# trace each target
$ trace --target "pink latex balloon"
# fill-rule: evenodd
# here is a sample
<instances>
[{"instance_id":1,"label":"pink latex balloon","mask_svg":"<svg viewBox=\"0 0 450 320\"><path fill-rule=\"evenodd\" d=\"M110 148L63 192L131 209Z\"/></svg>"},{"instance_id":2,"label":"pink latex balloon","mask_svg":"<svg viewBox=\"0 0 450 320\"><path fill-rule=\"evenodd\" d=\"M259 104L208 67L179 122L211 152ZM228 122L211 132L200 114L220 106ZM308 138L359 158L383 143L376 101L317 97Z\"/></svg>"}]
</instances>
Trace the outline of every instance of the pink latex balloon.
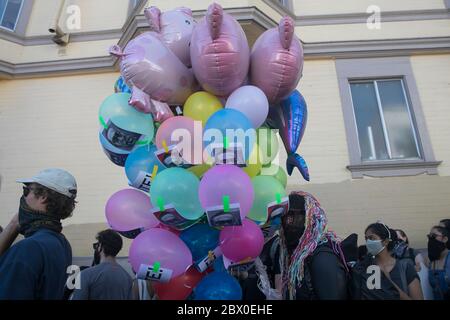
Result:
<instances>
[{"instance_id":1,"label":"pink latex balloon","mask_svg":"<svg viewBox=\"0 0 450 320\"><path fill-rule=\"evenodd\" d=\"M224 257L226 257L230 260L237 263L247 259L254 259L260 255L264 245L264 237L262 231L255 222L245 219L242 226L235 226L225 227L220 233L220 247Z\"/></svg>"},{"instance_id":2,"label":"pink latex balloon","mask_svg":"<svg viewBox=\"0 0 450 320\"><path fill-rule=\"evenodd\" d=\"M182 240L172 232L158 228L154 228L143 232L134 239L129 250L129 260L134 271L137 272L141 264L153 265L155 262L159 262L161 268L169 269L173 271L172 277L175 277L185 272L192 263L192 256L190 250Z\"/></svg>"},{"instance_id":3,"label":"pink latex balloon","mask_svg":"<svg viewBox=\"0 0 450 320\"><path fill-rule=\"evenodd\" d=\"M231 203L239 203L240 207L241 219L244 219L253 205L254 195L253 187L250 178L243 170L236 166L232 165L216 165L205 173L200 183L199 190L199 196L201 205L205 209L212 206L222 205L223 201L223 196L228 195Z\"/></svg>"},{"instance_id":4,"label":"pink latex balloon","mask_svg":"<svg viewBox=\"0 0 450 320\"><path fill-rule=\"evenodd\" d=\"M160 34L162 40L165 44L180 60L184 64L189 67L191 66L190 51L190 43L192 34L195 24L191 9L183 7L161 13L161 11L156 7L145 8L144 13L149 23L151 30Z\"/></svg>"},{"instance_id":5,"label":"pink latex balloon","mask_svg":"<svg viewBox=\"0 0 450 320\"><path fill-rule=\"evenodd\" d=\"M266 95L270 103L274 103L287 97L297 86L302 75L303 65L303 49L300 40L294 35L294 22L292 18L288 17L284 17L280 22L279 27L270 29L266 31L258 38L253 47L251 55L251 66L250 75L252 84L260 88Z\"/></svg>"},{"instance_id":6,"label":"pink latex balloon","mask_svg":"<svg viewBox=\"0 0 450 320\"><path fill-rule=\"evenodd\" d=\"M162 41L158 34L154 32L146 32L131 40L123 50L117 45L110 47L110 53L120 58L120 65L121 73L128 85L132 86L132 97L137 94L134 90L139 89L146 94L152 99L170 104L182 105L189 96L193 93L196 88L195 80L192 73ZM140 91L138 95L143 95ZM140 96L140 101L144 101Z\"/></svg>"},{"instance_id":7,"label":"pink latex balloon","mask_svg":"<svg viewBox=\"0 0 450 320\"><path fill-rule=\"evenodd\" d=\"M166 141L167 148L173 145L177 145L182 153L182 158L189 163L194 164L195 154L194 155L195 149L194 150L195 142L195 121L189 117L181 116L176 116L165 121L158 129L155 139L156 146L160 149L164 148L163 141ZM201 139L202 130L201 123L198 121L198 133ZM202 149L198 150L201 155Z\"/></svg>"},{"instance_id":8,"label":"pink latex balloon","mask_svg":"<svg viewBox=\"0 0 450 320\"><path fill-rule=\"evenodd\" d=\"M152 204L148 195L138 190L132 189L125 189L117 192L112 195L107 202L105 208L105 212L106 218L111 228L117 231L128 231L140 228L150 229L157 226L159 222L154 215L150 214L150 210L152 209Z\"/></svg>"},{"instance_id":9,"label":"pink latex balloon","mask_svg":"<svg viewBox=\"0 0 450 320\"><path fill-rule=\"evenodd\" d=\"M227 96L233 91L242 85L247 75L249 67L249 46L244 31L238 22L231 16L224 12L220 5L213 3L208 8L206 17L202 18L193 31L190 51L193 70L198 81L205 90L217 96Z\"/></svg>"}]
</instances>

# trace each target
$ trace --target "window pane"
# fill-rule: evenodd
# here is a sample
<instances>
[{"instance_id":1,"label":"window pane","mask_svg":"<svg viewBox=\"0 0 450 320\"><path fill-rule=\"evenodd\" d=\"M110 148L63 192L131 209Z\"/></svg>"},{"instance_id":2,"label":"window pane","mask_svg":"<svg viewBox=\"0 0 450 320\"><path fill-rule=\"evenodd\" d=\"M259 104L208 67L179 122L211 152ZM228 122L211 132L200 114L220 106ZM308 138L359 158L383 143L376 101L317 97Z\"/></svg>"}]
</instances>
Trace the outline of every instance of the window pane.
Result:
<instances>
[{"instance_id":1,"label":"window pane","mask_svg":"<svg viewBox=\"0 0 450 320\"><path fill-rule=\"evenodd\" d=\"M1 20L1 19L3 15L6 5L7 0L0 0L0 22Z\"/></svg>"},{"instance_id":2,"label":"window pane","mask_svg":"<svg viewBox=\"0 0 450 320\"><path fill-rule=\"evenodd\" d=\"M408 111L408 109L401 82L400 80L390 80L388 81L377 81L380 98L390 145L392 158L396 159L401 158L419 158L412 125Z\"/></svg>"},{"instance_id":3,"label":"window pane","mask_svg":"<svg viewBox=\"0 0 450 320\"><path fill-rule=\"evenodd\" d=\"M17 22L22 0L9 0L7 3L6 7L1 24L2 26L12 30L14 30Z\"/></svg>"},{"instance_id":4,"label":"window pane","mask_svg":"<svg viewBox=\"0 0 450 320\"><path fill-rule=\"evenodd\" d=\"M382 160L389 159L379 112L375 89L373 82L367 82L363 83L352 83L350 86L355 114L362 160Z\"/></svg>"}]
</instances>

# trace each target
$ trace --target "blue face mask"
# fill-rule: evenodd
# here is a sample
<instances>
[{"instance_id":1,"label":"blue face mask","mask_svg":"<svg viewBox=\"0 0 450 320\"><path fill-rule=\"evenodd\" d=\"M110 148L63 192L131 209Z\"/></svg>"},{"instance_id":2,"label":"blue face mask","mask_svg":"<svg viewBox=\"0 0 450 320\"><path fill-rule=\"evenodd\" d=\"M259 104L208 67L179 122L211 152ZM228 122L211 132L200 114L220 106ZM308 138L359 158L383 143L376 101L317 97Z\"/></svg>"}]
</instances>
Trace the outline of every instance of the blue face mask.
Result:
<instances>
[{"instance_id":1,"label":"blue face mask","mask_svg":"<svg viewBox=\"0 0 450 320\"><path fill-rule=\"evenodd\" d=\"M382 241L383 240L373 240L367 239L366 241L366 245L368 253L373 256L376 256L385 249L385 246L383 246Z\"/></svg>"}]
</instances>

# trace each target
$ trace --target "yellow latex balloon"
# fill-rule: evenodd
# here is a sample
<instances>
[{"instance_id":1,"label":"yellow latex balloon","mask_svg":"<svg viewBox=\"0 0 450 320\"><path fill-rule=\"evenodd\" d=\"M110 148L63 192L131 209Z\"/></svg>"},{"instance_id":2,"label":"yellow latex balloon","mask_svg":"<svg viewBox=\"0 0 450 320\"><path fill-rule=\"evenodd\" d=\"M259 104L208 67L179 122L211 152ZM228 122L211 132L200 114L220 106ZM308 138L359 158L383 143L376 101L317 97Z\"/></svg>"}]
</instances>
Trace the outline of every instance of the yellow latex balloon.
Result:
<instances>
[{"instance_id":1,"label":"yellow latex balloon","mask_svg":"<svg viewBox=\"0 0 450 320\"><path fill-rule=\"evenodd\" d=\"M255 144L249 158L247 162L247 166L243 169L251 179L252 178L256 176L259 175L262 168L261 158L261 151L259 146L255 142Z\"/></svg>"},{"instance_id":2,"label":"yellow latex balloon","mask_svg":"<svg viewBox=\"0 0 450 320\"><path fill-rule=\"evenodd\" d=\"M204 126L209 117L214 113L219 110L223 108L223 106L219 99L215 96L207 92L201 91L193 94L187 99L184 105L183 110L183 115L191 118L198 121L202 121L202 125Z\"/></svg>"},{"instance_id":3,"label":"yellow latex balloon","mask_svg":"<svg viewBox=\"0 0 450 320\"><path fill-rule=\"evenodd\" d=\"M211 167L211 165L205 164L201 164L203 165L198 165L188 168L188 172L189 171L193 173L194 173L200 180L206 171L208 171Z\"/></svg>"}]
</instances>

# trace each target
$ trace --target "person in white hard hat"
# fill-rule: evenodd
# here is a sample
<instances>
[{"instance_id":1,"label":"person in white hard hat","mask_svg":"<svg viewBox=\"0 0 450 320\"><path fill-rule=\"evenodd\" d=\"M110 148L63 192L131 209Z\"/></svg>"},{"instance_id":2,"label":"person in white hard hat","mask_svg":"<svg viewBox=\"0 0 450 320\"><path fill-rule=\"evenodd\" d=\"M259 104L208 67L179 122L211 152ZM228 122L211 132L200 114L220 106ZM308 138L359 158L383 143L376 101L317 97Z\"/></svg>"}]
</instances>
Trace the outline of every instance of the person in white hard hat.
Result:
<instances>
[{"instance_id":1,"label":"person in white hard hat","mask_svg":"<svg viewBox=\"0 0 450 320\"><path fill-rule=\"evenodd\" d=\"M61 169L52 168L43 170L32 178L18 180L17 182L23 183L23 194L21 198L18 212L0 235L0 299L62 299L64 292L64 287L67 277L66 271L72 262L72 252L70 244L61 232L62 228L61 221L71 216L76 204L77 185L74 177L66 171ZM11 246L19 233L23 235L24 239Z\"/></svg>"}]
</instances>

